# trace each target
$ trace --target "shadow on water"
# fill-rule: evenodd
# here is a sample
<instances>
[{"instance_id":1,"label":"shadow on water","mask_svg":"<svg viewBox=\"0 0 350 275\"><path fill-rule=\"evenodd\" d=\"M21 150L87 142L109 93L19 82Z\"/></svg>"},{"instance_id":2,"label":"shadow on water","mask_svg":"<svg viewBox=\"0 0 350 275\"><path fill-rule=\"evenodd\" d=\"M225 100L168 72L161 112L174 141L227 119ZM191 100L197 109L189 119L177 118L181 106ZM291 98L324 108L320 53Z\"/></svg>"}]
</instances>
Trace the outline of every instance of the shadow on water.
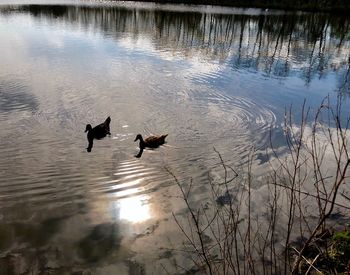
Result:
<instances>
[{"instance_id":1,"label":"shadow on water","mask_svg":"<svg viewBox=\"0 0 350 275\"><path fill-rule=\"evenodd\" d=\"M62 228L63 224L71 216L67 215L65 216L56 217L46 219L39 223L36 223L24 221L19 221L11 223L2 222L0 226L0 250L4 252L0 258L0 273L5 275L22 274L27 270L32 270L36 275L35 270L42 271L47 270L48 262L52 256L56 257L60 252L51 248L49 244L55 236L59 233ZM12 251L11 253L6 253L6 251ZM25 252L23 252L23 248L25 248Z\"/></svg>"},{"instance_id":2,"label":"shadow on water","mask_svg":"<svg viewBox=\"0 0 350 275\"><path fill-rule=\"evenodd\" d=\"M47 244L47 243L54 235L60 231L60 227L63 221L69 217L67 216L63 217L49 218L38 224L29 223L23 222L17 222L9 224L4 222L0 227L0 249L5 250L9 248L13 243L18 242L29 243L38 248Z\"/></svg>"},{"instance_id":3,"label":"shadow on water","mask_svg":"<svg viewBox=\"0 0 350 275\"><path fill-rule=\"evenodd\" d=\"M190 55L199 52L211 59L216 59L226 63L234 69L243 69L260 71L268 75L280 78L297 75L307 84L315 78L324 78L328 72L336 70L347 71L347 58L346 53L350 43L350 19L345 16L335 16L331 14L288 13L284 12L270 14L262 12L258 14L216 14L193 12L170 11L158 9L142 9L113 6L55 6L29 5L16 7L17 11L30 14L39 19L61 20L68 23L77 24L86 28L94 28L117 40L122 37L124 33L132 33L135 40L141 34L149 36L155 43L156 48L160 50L164 48L186 55ZM0 12L5 14L14 9L3 7ZM339 88L343 86L346 79L340 78Z\"/></svg>"},{"instance_id":4,"label":"shadow on water","mask_svg":"<svg viewBox=\"0 0 350 275\"><path fill-rule=\"evenodd\" d=\"M117 224L113 223L105 223L103 224L99 224L94 227L91 232L78 243L79 254L85 261L90 262L96 262L104 258L111 253L116 250L118 250L122 238L119 233L119 229Z\"/></svg>"},{"instance_id":5,"label":"shadow on water","mask_svg":"<svg viewBox=\"0 0 350 275\"><path fill-rule=\"evenodd\" d=\"M80 270L79 266L71 256L76 255L86 263L95 263L105 259L110 256L115 252L119 250L122 238L118 224L112 223L105 223L99 224L91 228L89 233L82 237L77 236L73 233L65 237L72 240L69 246L71 251L66 251L56 244L56 239L68 224L72 223L73 214L44 219L42 222L34 223L31 221L2 222L0 226L0 249L2 252L0 259L0 273L5 275L22 274L30 270L35 274L42 274L47 271L54 272L54 274L62 274L66 269L68 265L69 272L75 269ZM70 267L73 261L75 268Z\"/></svg>"}]
</instances>

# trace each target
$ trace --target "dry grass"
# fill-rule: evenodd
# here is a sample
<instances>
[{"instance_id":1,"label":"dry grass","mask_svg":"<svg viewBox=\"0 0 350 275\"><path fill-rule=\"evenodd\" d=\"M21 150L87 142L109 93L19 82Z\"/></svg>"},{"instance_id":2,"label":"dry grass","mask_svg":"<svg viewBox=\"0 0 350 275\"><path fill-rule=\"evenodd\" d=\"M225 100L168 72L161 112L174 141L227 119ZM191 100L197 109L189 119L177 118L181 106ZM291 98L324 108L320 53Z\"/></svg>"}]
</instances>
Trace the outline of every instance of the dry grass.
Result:
<instances>
[{"instance_id":1,"label":"dry grass","mask_svg":"<svg viewBox=\"0 0 350 275\"><path fill-rule=\"evenodd\" d=\"M349 135L348 131L349 121L340 122L341 102L332 109L328 97L322 103L310 120L310 110L303 103L300 123L294 123L291 108L285 114L284 133L288 153L280 154L272 143L268 152L272 156L268 165L270 172L263 179L264 188L258 191L251 187L256 185L253 170L254 150L246 168L239 173L232 167L227 166L218 151L217 153L223 172L222 182L217 182L209 178L211 197L208 201L195 206L191 199L193 183L186 184L179 182L176 176L170 172L179 188L188 213L186 218L173 214L175 221L186 239L186 252L196 269L191 272L202 274L324 274L337 272L334 266L324 264L330 246L326 244L331 234L334 214L349 215L349 196L345 193L349 170L350 161L349 152ZM260 209L252 212L252 207L258 205Z\"/></svg>"}]
</instances>

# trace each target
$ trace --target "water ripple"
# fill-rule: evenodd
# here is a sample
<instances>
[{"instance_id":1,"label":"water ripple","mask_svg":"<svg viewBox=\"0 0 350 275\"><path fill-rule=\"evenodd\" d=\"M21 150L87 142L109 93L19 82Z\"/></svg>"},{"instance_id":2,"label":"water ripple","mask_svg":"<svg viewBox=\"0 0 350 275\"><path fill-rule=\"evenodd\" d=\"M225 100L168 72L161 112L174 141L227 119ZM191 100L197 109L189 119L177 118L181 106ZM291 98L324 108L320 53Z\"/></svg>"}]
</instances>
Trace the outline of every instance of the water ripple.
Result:
<instances>
[{"instance_id":1,"label":"water ripple","mask_svg":"<svg viewBox=\"0 0 350 275\"><path fill-rule=\"evenodd\" d=\"M33 112L38 109L39 104L37 100L34 95L29 92L30 89L20 80L4 80L0 79L0 113L8 115L10 112L21 111L29 111Z\"/></svg>"}]
</instances>

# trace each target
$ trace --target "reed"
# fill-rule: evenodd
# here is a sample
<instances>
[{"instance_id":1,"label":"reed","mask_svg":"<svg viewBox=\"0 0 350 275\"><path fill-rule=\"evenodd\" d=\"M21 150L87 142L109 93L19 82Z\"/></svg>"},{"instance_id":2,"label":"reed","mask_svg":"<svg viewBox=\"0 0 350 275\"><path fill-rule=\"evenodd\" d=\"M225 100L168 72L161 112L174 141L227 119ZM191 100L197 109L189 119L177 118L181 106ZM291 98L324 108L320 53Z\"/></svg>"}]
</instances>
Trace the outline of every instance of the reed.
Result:
<instances>
[{"instance_id":1,"label":"reed","mask_svg":"<svg viewBox=\"0 0 350 275\"><path fill-rule=\"evenodd\" d=\"M285 112L284 133L286 146L283 150L274 147L271 140L270 149L266 151L270 158L268 165L270 172L265 177L254 177L254 149L246 168L239 170L225 164L220 153L216 151L223 171L222 181L218 181L209 176L210 198L199 205L192 198L194 183L185 184L179 181L175 174L169 171L179 188L185 207L188 211L187 217L173 213L174 219L186 240L185 247L186 254L190 257L196 270L202 274L326 274L350 271L350 259L344 253L350 253L350 231L341 220L342 215L348 218L350 210L348 193L349 164L350 166L349 147L350 136L348 131L350 119L341 123L341 102L332 108L329 98L325 98L312 117L310 109L303 103L301 120L297 123L293 120L292 107ZM252 211L254 207L259 207L259 211ZM341 247L342 251L336 251L336 247ZM335 224L338 229L341 223L342 230L336 229Z\"/></svg>"}]
</instances>

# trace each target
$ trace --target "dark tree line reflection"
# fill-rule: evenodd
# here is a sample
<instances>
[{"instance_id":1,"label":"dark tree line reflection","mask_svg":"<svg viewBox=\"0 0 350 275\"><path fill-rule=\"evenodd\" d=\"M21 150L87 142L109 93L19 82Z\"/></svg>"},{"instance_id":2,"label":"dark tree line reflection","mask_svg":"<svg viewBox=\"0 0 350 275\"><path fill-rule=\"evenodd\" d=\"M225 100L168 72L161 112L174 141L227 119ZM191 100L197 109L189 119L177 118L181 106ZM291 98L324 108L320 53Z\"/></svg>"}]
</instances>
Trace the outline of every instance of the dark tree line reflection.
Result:
<instances>
[{"instance_id":1,"label":"dark tree line reflection","mask_svg":"<svg viewBox=\"0 0 350 275\"><path fill-rule=\"evenodd\" d=\"M263 12L255 15L239 14L216 14L193 12L182 12L108 6L97 7L85 6L46 6L31 5L14 8L19 11L29 13L38 18L49 18L53 20L60 20L95 30L118 39L127 33L136 39L141 35L148 37L159 50L165 49L188 56L200 54L204 58L218 60L238 69L259 70L269 75L283 78L292 75L297 75L304 79L306 83L310 83L313 78L323 78L328 72L336 70L348 71L348 61L350 53L350 21L347 17L316 13L283 13L267 14ZM347 81L349 77L345 71L345 77L338 81ZM340 83L339 87L349 85Z\"/></svg>"}]
</instances>

